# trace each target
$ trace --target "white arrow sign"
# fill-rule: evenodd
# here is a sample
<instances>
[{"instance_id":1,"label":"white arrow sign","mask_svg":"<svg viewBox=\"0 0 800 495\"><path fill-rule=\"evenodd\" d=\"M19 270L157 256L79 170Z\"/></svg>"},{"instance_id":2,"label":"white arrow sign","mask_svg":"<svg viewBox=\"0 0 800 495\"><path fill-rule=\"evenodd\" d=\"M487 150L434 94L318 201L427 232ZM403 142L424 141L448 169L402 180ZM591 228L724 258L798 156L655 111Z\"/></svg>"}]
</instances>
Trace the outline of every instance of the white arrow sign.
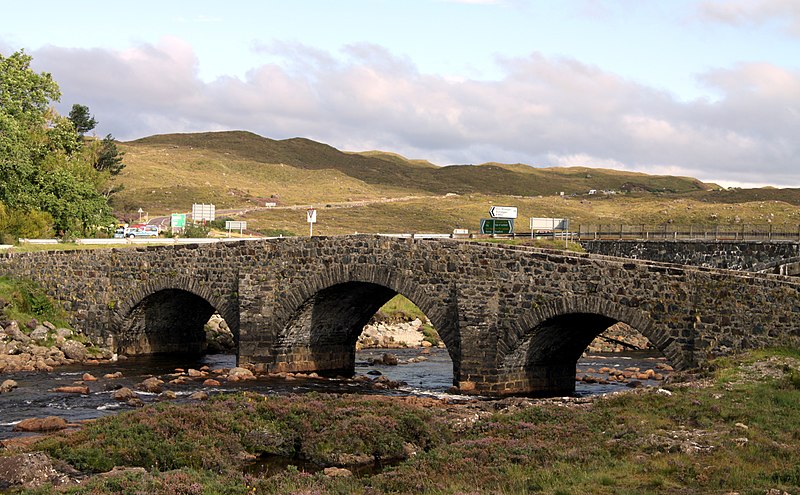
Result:
<instances>
[{"instance_id":1,"label":"white arrow sign","mask_svg":"<svg viewBox=\"0 0 800 495\"><path fill-rule=\"evenodd\" d=\"M516 219L518 215L517 207L501 206L492 206L489 212L492 218L501 218Z\"/></svg>"}]
</instances>

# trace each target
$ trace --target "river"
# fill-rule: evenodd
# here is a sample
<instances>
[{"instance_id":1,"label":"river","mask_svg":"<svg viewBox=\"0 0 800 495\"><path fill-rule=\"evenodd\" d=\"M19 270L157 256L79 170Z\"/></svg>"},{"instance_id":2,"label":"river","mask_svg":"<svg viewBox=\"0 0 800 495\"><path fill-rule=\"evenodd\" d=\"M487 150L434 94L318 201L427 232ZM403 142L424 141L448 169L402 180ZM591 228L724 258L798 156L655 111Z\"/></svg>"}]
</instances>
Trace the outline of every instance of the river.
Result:
<instances>
[{"instance_id":1,"label":"river","mask_svg":"<svg viewBox=\"0 0 800 495\"><path fill-rule=\"evenodd\" d=\"M123 386L134 389L136 384L150 376L157 376L167 381L176 368L229 368L235 366L235 355L208 355L198 358L167 356L139 357L102 365L61 367L51 372L29 372L3 375L2 379L12 378L20 386L11 392L0 395L0 439L21 435L12 431L14 425L23 419L34 417L59 416L71 422L95 418L129 409L130 407L111 398L113 391ZM203 390L211 394L247 390L267 394L287 394L314 391L334 393L378 393L386 395L424 395L457 400L471 400L474 396L454 395L449 390L452 385L452 363L445 349L431 349L422 355L420 349L373 349L358 352L356 356L356 374L361 375L378 372L392 380L407 383L398 389L375 391L366 383L350 380L332 379L328 380L302 379L290 381L281 378L263 377L253 381L231 383L225 382L220 387L204 387L200 381L174 386L166 384L165 389L174 391L177 395L176 402L187 402L192 393ZM658 360L653 354L640 352L585 356L578 362L578 370L605 367L623 369L627 367L653 368ZM53 388L74 384L87 372L99 378L106 374L121 372L123 377L115 380L105 379L87 383L90 389L90 395L71 394L51 392ZM577 382L576 395L602 394L626 388L625 383L588 384ZM394 366L369 364L387 352L395 355L403 362L415 357L424 356L426 360L419 362ZM137 392L145 404L157 401L157 395ZM653 381L647 381L645 385L658 385Z\"/></svg>"}]
</instances>

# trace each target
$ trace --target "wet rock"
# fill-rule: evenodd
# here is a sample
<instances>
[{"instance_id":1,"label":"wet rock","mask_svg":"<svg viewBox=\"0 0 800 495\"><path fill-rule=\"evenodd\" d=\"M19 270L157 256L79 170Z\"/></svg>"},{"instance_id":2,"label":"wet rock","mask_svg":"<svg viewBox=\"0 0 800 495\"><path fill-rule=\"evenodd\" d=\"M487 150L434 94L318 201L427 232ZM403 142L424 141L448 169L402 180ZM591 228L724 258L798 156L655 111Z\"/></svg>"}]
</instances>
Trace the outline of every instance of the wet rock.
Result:
<instances>
[{"instance_id":1,"label":"wet rock","mask_svg":"<svg viewBox=\"0 0 800 495\"><path fill-rule=\"evenodd\" d=\"M190 395L189 398L195 400L206 400L209 398L209 394L207 392L203 391L199 391Z\"/></svg>"},{"instance_id":2,"label":"wet rock","mask_svg":"<svg viewBox=\"0 0 800 495\"><path fill-rule=\"evenodd\" d=\"M212 387L217 387L221 385L222 384L218 381L214 379L207 379L203 382L203 386Z\"/></svg>"},{"instance_id":3,"label":"wet rock","mask_svg":"<svg viewBox=\"0 0 800 495\"><path fill-rule=\"evenodd\" d=\"M3 381L0 385L0 394L9 392L18 387L18 383L16 381L9 379Z\"/></svg>"},{"instance_id":4,"label":"wet rock","mask_svg":"<svg viewBox=\"0 0 800 495\"><path fill-rule=\"evenodd\" d=\"M156 377L151 377L146 379L137 385L137 389L150 393L161 393L163 390L162 386L164 382Z\"/></svg>"},{"instance_id":5,"label":"wet rock","mask_svg":"<svg viewBox=\"0 0 800 495\"><path fill-rule=\"evenodd\" d=\"M393 366L398 365L399 361L396 355L388 353L384 353L380 359L380 363L387 365Z\"/></svg>"},{"instance_id":6,"label":"wet rock","mask_svg":"<svg viewBox=\"0 0 800 495\"><path fill-rule=\"evenodd\" d=\"M163 392L158 396L159 400L173 400L177 398L177 394L175 392L168 390L167 390Z\"/></svg>"},{"instance_id":7,"label":"wet rock","mask_svg":"<svg viewBox=\"0 0 800 495\"><path fill-rule=\"evenodd\" d=\"M51 459L44 452L33 452L0 458L0 480L11 486L26 489L33 489L48 483L55 485L66 484L69 480L69 476L55 468Z\"/></svg>"},{"instance_id":8,"label":"wet rock","mask_svg":"<svg viewBox=\"0 0 800 495\"><path fill-rule=\"evenodd\" d=\"M138 398L138 395L134 391L127 387L123 387L113 392L111 396L114 399L120 401L126 401L133 398Z\"/></svg>"},{"instance_id":9,"label":"wet rock","mask_svg":"<svg viewBox=\"0 0 800 495\"><path fill-rule=\"evenodd\" d=\"M50 416L42 418L31 418L23 420L14 426L13 431L18 432L42 432L57 431L66 428L68 424L65 419L55 416Z\"/></svg>"},{"instance_id":10,"label":"wet rock","mask_svg":"<svg viewBox=\"0 0 800 495\"><path fill-rule=\"evenodd\" d=\"M122 378L123 374L119 371L114 373L108 374L106 374L102 377L105 379L115 379Z\"/></svg>"},{"instance_id":11,"label":"wet rock","mask_svg":"<svg viewBox=\"0 0 800 495\"><path fill-rule=\"evenodd\" d=\"M188 376L194 378L199 378L206 377L207 373L203 371L201 371L194 369L190 369L186 372Z\"/></svg>"},{"instance_id":12,"label":"wet rock","mask_svg":"<svg viewBox=\"0 0 800 495\"><path fill-rule=\"evenodd\" d=\"M626 384L627 387L632 388L639 388L643 386L643 385L640 381L636 380L632 380Z\"/></svg>"},{"instance_id":13,"label":"wet rock","mask_svg":"<svg viewBox=\"0 0 800 495\"><path fill-rule=\"evenodd\" d=\"M88 395L90 394L90 390L88 386L73 385L71 386L63 386L52 389L53 392L75 394Z\"/></svg>"},{"instance_id":14,"label":"wet rock","mask_svg":"<svg viewBox=\"0 0 800 495\"><path fill-rule=\"evenodd\" d=\"M228 373L228 381L233 381L252 380L256 378L251 371L245 368L237 367L233 367Z\"/></svg>"},{"instance_id":15,"label":"wet rock","mask_svg":"<svg viewBox=\"0 0 800 495\"><path fill-rule=\"evenodd\" d=\"M371 370L366 373L369 375L379 376L383 374L378 370Z\"/></svg>"},{"instance_id":16,"label":"wet rock","mask_svg":"<svg viewBox=\"0 0 800 495\"><path fill-rule=\"evenodd\" d=\"M82 376L82 380L85 382L90 382L97 381L97 378L91 374L89 373L84 373Z\"/></svg>"},{"instance_id":17,"label":"wet rock","mask_svg":"<svg viewBox=\"0 0 800 495\"><path fill-rule=\"evenodd\" d=\"M125 404L129 406L130 407L142 407L145 405L143 400L141 398L137 397L133 397L125 401Z\"/></svg>"},{"instance_id":18,"label":"wet rock","mask_svg":"<svg viewBox=\"0 0 800 495\"><path fill-rule=\"evenodd\" d=\"M67 358L80 362L86 360L88 353L86 347L82 343L72 340L66 340L63 344L59 345L61 350Z\"/></svg>"}]
</instances>

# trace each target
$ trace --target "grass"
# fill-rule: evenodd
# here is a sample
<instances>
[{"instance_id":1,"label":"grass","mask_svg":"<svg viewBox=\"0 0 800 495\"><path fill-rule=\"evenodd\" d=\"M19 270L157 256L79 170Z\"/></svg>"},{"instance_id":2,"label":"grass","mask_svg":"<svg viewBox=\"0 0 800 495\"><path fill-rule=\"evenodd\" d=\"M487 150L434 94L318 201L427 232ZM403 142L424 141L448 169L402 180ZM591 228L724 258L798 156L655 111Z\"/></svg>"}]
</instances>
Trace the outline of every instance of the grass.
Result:
<instances>
[{"instance_id":1,"label":"grass","mask_svg":"<svg viewBox=\"0 0 800 495\"><path fill-rule=\"evenodd\" d=\"M422 195L425 199L395 204L326 209L319 227L329 233L376 232L441 232L460 227L476 230L479 219L487 216L489 205L519 205L521 217L568 216L574 223L624 223L629 224L674 222L713 223L743 222L747 223L786 222L800 223L796 205L800 205L800 190L769 190L707 191L712 187L687 177L655 176L613 170L580 168L535 168L522 165L485 164L478 166L436 167L422 160L411 160L387 152L346 153L306 139L270 140L247 132L223 132L155 136L123 144L127 166L117 180L126 188L113 199L116 210L130 214L145 205L150 216L188 210L193 202L214 202L218 209L253 207L272 200L282 205L315 205L322 209L329 204ZM261 226L303 233L304 212L275 211L244 218ZM588 189L628 192L611 196L587 195Z\"/></svg>"},{"instance_id":2,"label":"grass","mask_svg":"<svg viewBox=\"0 0 800 495\"><path fill-rule=\"evenodd\" d=\"M76 433L54 436L33 446L87 471L102 471L114 465L145 466L147 473L86 480L81 486L63 489L69 493L352 493L356 494L411 493L453 494L460 493L628 494L723 493L762 494L773 488L795 494L800 486L800 393L793 378L800 369L800 352L788 350L759 352L715 362L717 378L708 383L668 386L669 394L647 389L600 398L589 404L568 406L547 402L528 404L524 401L450 405L427 399L319 395L266 397L250 394L220 397L202 405L160 405L97 420ZM325 466L356 458L405 458L377 474L351 478L333 478L289 468L270 478L243 474L240 467L247 454L276 453L304 458Z\"/></svg>"},{"instance_id":3,"label":"grass","mask_svg":"<svg viewBox=\"0 0 800 495\"><path fill-rule=\"evenodd\" d=\"M0 299L6 304L0 304L0 313L5 319L18 321L22 329L25 324L34 319L38 321L48 321L59 327L69 327L67 314L53 302L43 289L33 282L4 276L0 278Z\"/></svg>"}]
</instances>

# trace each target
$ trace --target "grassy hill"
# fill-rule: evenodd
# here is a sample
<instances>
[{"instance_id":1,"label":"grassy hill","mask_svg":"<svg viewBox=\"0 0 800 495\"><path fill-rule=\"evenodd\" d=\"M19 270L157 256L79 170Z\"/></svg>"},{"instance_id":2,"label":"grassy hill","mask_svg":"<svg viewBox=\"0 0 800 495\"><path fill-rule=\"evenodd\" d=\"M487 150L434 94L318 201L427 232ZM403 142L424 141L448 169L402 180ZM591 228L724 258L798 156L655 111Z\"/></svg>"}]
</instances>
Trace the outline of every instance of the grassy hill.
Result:
<instances>
[{"instance_id":1,"label":"grassy hill","mask_svg":"<svg viewBox=\"0 0 800 495\"><path fill-rule=\"evenodd\" d=\"M227 214L248 221L249 226L263 231L306 232L304 205L319 207L317 231L320 235L359 232L446 232L458 227L475 231L493 204L519 207L519 228L526 229L527 217L569 217L573 224L605 223L644 224L678 223L709 224L719 223L800 224L800 190L785 189L715 190L719 187L686 177L661 176L594 168L536 168L521 164L454 165L443 167L382 151L346 152L306 139L271 140L245 131L226 132L159 135L121 144L127 166L117 180L126 188L112 200L116 210L132 218L140 206L151 216L189 210L193 202L215 203L218 209L248 210L275 201L279 208ZM589 189L619 191L617 195L587 195Z\"/></svg>"},{"instance_id":2,"label":"grassy hill","mask_svg":"<svg viewBox=\"0 0 800 495\"><path fill-rule=\"evenodd\" d=\"M552 194L563 191L567 194L584 193L591 189L611 189L620 190L626 188L654 192L685 192L705 190L709 187L694 178L659 176L599 169L577 168L536 168L519 165L504 165L493 163L478 165L455 165L438 167L421 160L410 160L395 154L382 152L346 153L324 144L301 138L274 140L243 131L158 135L127 143L131 147L169 147L220 153L244 161L268 164L283 164L305 170L333 170L370 185L405 189L410 191L442 194L450 192L460 194L477 193L530 196Z\"/></svg>"}]
</instances>

